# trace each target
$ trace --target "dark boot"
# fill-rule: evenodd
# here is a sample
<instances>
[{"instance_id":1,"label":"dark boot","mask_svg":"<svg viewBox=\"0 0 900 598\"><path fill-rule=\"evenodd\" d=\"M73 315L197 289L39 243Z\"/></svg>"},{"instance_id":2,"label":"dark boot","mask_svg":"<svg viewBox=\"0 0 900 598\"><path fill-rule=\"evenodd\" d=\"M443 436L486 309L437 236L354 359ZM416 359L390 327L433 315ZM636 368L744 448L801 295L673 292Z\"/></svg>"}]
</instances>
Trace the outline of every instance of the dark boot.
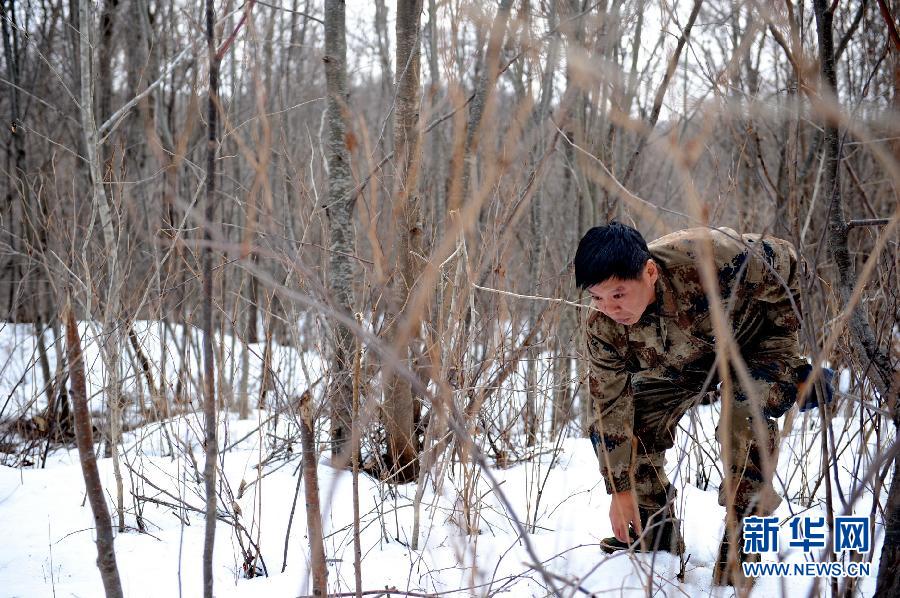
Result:
<instances>
[{"instance_id":1,"label":"dark boot","mask_svg":"<svg viewBox=\"0 0 900 598\"><path fill-rule=\"evenodd\" d=\"M600 541L601 550L607 554L611 554L622 550L633 549L640 552L641 550L641 546L637 541L638 537L633 528L629 526L629 536L631 540L631 543L626 543L613 536L604 539Z\"/></svg>"},{"instance_id":2,"label":"dark boot","mask_svg":"<svg viewBox=\"0 0 900 598\"><path fill-rule=\"evenodd\" d=\"M741 563L760 562L760 554L744 553L743 528L741 521L734 528L734 538L730 532L727 523L713 572L713 584L719 586L733 586L737 589L749 589L753 584L756 578L744 576Z\"/></svg>"},{"instance_id":3,"label":"dark boot","mask_svg":"<svg viewBox=\"0 0 900 598\"><path fill-rule=\"evenodd\" d=\"M631 543L627 544L619 540L613 536L602 540L600 544L603 551L610 554L621 550L629 549L638 552L646 552L660 550L669 552L676 555L682 555L685 549L680 530L680 522L675 516L674 505L670 503L666 509L661 508L638 507L639 513L643 530L643 534L639 537L632 528L629 528Z\"/></svg>"}]
</instances>

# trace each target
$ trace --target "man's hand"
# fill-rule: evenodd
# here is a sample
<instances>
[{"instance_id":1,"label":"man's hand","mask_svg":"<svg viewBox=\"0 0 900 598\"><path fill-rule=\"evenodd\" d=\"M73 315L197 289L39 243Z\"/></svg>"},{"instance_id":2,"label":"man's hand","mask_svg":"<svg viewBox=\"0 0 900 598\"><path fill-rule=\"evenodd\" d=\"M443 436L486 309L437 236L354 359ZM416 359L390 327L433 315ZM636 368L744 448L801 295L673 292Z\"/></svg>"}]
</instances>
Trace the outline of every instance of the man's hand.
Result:
<instances>
[{"instance_id":1,"label":"man's hand","mask_svg":"<svg viewBox=\"0 0 900 598\"><path fill-rule=\"evenodd\" d=\"M610 519L615 537L621 541L630 544L632 540L629 536L628 530L630 524L638 535L642 534L642 529L636 496L633 490L628 490L623 492L613 493L610 510Z\"/></svg>"},{"instance_id":2,"label":"man's hand","mask_svg":"<svg viewBox=\"0 0 900 598\"><path fill-rule=\"evenodd\" d=\"M800 404L799 411L804 412L818 407L817 392L810 392L809 395L805 395L808 378L812 370L812 366L806 366L800 375L801 379L797 384L797 394L798 400L805 396L805 400ZM834 371L830 368L823 366L821 376L825 390L824 404L828 405L832 403L834 394L833 385Z\"/></svg>"}]
</instances>

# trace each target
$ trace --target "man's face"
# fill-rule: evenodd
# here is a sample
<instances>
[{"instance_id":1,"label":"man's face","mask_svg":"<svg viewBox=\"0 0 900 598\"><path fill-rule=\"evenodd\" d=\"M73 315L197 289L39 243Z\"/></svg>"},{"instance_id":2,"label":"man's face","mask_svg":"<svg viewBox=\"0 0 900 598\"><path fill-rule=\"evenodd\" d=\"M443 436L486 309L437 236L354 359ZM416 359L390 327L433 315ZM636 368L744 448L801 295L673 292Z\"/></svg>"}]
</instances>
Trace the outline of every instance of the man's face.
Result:
<instances>
[{"instance_id":1,"label":"man's face","mask_svg":"<svg viewBox=\"0 0 900 598\"><path fill-rule=\"evenodd\" d=\"M594 307L618 323L625 325L635 324L641 317L646 309L655 299L655 283L658 277L658 273L656 265L652 260L648 260L643 269L639 278L634 280L624 280L617 278L611 278L589 287L588 291L592 297Z\"/></svg>"}]
</instances>

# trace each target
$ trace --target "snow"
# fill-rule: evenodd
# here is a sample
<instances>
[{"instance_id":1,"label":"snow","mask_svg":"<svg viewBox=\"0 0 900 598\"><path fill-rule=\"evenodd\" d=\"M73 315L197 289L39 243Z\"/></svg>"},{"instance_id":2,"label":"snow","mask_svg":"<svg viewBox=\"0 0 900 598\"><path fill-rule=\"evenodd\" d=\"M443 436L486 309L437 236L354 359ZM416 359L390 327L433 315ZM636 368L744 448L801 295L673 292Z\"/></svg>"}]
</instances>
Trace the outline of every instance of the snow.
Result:
<instances>
[{"instance_id":1,"label":"snow","mask_svg":"<svg viewBox=\"0 0 900 598\"><path fill-rule=\"evenodd\" d=\"M370 590L393 586L403 590L470 595L544 596L551 592L533 565L535 558L555 576L553 583L567 595L647 596L648 588L654 596L732 596L733 589L711 587L712 569L723 528L724 509L717 504L718 464L714 432L719 406L699 406L684 420L675 446L667 455L669 476L678 489L677 513L683 519L688 558L683 582L679 582L680 559L667 553L604 555L598 541L610 535L609 504L589 441L573 435L555 443L549 438L531 451L534 457L505 468L490 468L497 485L475 467L455 464L437 487L429 480L421 505L420 549L410 549L416 484L393 486L359 475L363 589ZM287 568L282 572L285 536L298 482L299 442L285 452L283 439L296 435L296 423L289 408L279 413L255 409L246 421L229 412L221 414L220 445L225 448L242 439L222 457L219 509L228 521L218 521L214 562L217 597L296 596L311 593L303 488L301 484L288 542ZM122 439L127 532L116 534L116 555L126 597L199 596L202 590L203 484L193 462L202 470L201 414L188 411L173 418L134 429ZM103 596L97 565L92 516L86 500L77 451L71 447L50 452L45 469L0 467L0 597ZM815 485L821 467L818 411L794 417L779 456L780 493L788 497L778 509L782 550L763 561L798 562L821 557L786 548L791 516L823 515L824 484ZM318 468L331 591L351 591L354 587L351 474L333 469L323 453ZM831 420L840 446L835 491L849 496L879 446L874 436L859 446L860 403L852 401ZM0 390L24 400L39 389L40 375L27 367L35 347L26 330L8 328L0 333L0 350L10 357L0 367ZM752 595L809 595L813 579L759 577ZM269 576L248 579L242 574L242 550L251 540L259 546ZM873 595L883 530L880 517L876 529L871 577L860 580L860 594ZM115 488L111 459L100 458L98 464L114 522ZM278 367L287 372L299 355L296 350L276 346ZM869 515L873 500L870 483L853 507L857 515ZM301 388L306 379L297 366L290 385ZM92 371L94 392L101 392L102 372ZM308 368L318 373L321 362L307 354ZM140 327L146 341L152 337L154 326ZM87 360L100 369L96 347ZM520 527L527 529L531 553L520 535ZM467 517L478 533L466 533ZM150 347L151 358L159 358L159 347ZM199 510L194 513L177 505L182 502ZM246 531L238 532L230 523L236 520ZM158 502L136 501L135 494ZM262 366L251 360L255 374Z\"/></svg>"}]
</instances>

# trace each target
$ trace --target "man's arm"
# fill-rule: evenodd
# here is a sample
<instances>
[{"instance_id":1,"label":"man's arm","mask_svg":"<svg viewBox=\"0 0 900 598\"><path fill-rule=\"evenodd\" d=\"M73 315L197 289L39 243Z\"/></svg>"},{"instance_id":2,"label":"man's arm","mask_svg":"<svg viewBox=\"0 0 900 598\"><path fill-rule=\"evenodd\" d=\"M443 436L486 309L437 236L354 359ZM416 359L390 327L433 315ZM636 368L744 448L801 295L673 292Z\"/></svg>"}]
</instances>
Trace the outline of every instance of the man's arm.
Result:
<instances>
[{"instance_id":1,"label":"man's arm","mask_svg":"<svg viewBox=\"0 0 900 598\"><path fill-rule=\"evenodd\" d=\"M807 363L800 352L799 335L801 316L801 308L799 288L800 262L792 246L785 241L777 239L767 239L752 246L754 255L749 261L746 282L749 286L748 300L758 302L756 306L762 318L761 329L757 339L744 353L756 396L762 401L763 414L768 417L781 417L797 399L798 369Z\"/></svg>"},{"instance_id":2,"label":"man's arm","mask_svg":"<svg viewBox=\"0 0 900 598\"><path fill-rule=\"evenodd\" d=\"M624 360L611 344L601 338L589 329L588 334L589 380L592 405L591 439L598 457L607 490L610 494L631 489L631 468L632 464L634 408L630 374L626 369Z\"/></svg>"},{"instance_id":3,"label":"man's arm","mask_svg":"<svg viewBox=\"0 0 900 598\"><path fill-rule=\"evenodd\" d=\"M642 531L636 496L631 486L634 443L633 438L634 409L630 375L626 370L624 360L614 348L594 333L588 328L589 383L592 405L593 421L590 426L590 437L599 460L607 491L611 495L610 520L615 537L623 542L631 542L628 530L630 524L639 535Z\"/></svg>"}]
</instances>

